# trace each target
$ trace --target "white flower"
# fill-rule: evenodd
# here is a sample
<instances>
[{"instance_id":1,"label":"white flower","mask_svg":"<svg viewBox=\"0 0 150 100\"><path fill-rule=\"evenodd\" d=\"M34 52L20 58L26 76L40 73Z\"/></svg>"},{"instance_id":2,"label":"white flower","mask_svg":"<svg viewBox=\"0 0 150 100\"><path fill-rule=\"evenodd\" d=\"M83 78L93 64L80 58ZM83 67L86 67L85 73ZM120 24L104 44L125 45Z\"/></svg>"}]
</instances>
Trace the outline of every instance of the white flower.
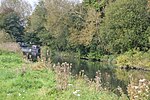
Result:
<instances>
[{"instance_id":1,"label":"white flower","mask_svg":"<svg viewBox=\"0 0 150 100\"><path fill-rule=\"evenodd\" d=\"M78 92L80 92L80 90L75 90Z\"/></svg>"},{"instance_id":2,"label":"white flower","mask_svg":"<svg viewBox=\"0 0 150 100\"><path fill-rule=\"evenodd\" d=\"M138 98L138 96L134 96L134 98Z\"/></svg>"},{"instance_id":3,"label":"white flower","mask_svg":"<svg viewBox=\"0 0 150 100\"><path fill-rule=\"evenodd\" d=\"M24 92L25 92L25 90L21 91Z\"/></svg>"},{"instance_id":4,"label":"white flower","mask_svg":"<svg viewBox=\"0 0 150 100\"><path fill-rule=\"evenodd\" d=\"M73 94L77 94L77 91L74 91Z\"/></svg>"},{"instance_id":5,"label":"white flower","mask_svg":"<svg viewBox=\"0 0 150 100\"><path fill-rule=\"evenodd\" d=\"M142 93L143 92L139 90L138 93Z\"/></svg>"},{"instance_id":6,"label":"white flower","mask_svg":"<svg viewBox=\"0 0 150 100\"><path fill-rule=\"evenodd\" d=\"M73 94L79 97L81 95L77 92L80 92L80 90L77 90L73 92Z\"/></svg>"},{"instance_id":7,"label":"white flower","mask_svg":"<svg viewBox=\"0 0 150 100\"><path fill-rule=\"evenodd\" d=\"M7 94L8 96L12 94L9 94L11 93Z\"/></svg>"},{"instance_id":8,"label":"white flower","mask_svg":"<svg viewBox=\"0 0 150 100\"><path fill-rule=\"evenodd\" d=\"M68 86L73 86L73 84L68 84Z\"/></svg>"},{"instance_id":9,"label":"white flower","mask_svg":"<svg viewBox=\"0 0 150 100\"><path fill-rule=\"evenodd\" d=\"M135 90L136 89L140 88L138 86L134 86Z\"/></svg>"},{"instance_id":10,"label":"white flower","mask_svg":"<svg viewBox=\"0 0 150 100\"><path fill-rule=\"evenodd\" d=\"M146 81L146 79L140 79L140 80L138 81L142 83Z\"/></svg>"},{"instance_id":11,"label":"white flower","mask_svg":"<svg viewBox=\"0 0 150 100\"><path fill-rule=\"evenodd\" d=\"M77 94L75 95L79 97L80 95L81 94Z\"/></svg>"},{"instance_id":12,"label":"white flower","mask_svg":"<svg viewBox=\"0 0 150 100\"><path fill-rule=\"evenodd\" d=\"M18 95L21 96L20 92Z\"/></svg>"},{"instance_id":13,"label":"white flower","mask_svg":"<svg viewBox=\"0 0 150 100\"><path fill-rule=\"evenodd\" d=\"M149 89L145 89L146 92L149 92Z\"/></svg>"}]
</instances>

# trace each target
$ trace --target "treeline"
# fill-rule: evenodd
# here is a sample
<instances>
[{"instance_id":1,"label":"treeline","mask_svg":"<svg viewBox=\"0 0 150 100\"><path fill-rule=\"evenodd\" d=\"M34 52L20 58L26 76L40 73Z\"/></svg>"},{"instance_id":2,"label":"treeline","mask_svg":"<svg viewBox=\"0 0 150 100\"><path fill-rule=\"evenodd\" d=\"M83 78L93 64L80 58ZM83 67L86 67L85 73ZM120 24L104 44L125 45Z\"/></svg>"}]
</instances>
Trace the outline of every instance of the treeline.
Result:
<instances>
[{"instance_id":1,"label":"treeline","mask_svg":"<svg viewBox=\"0 0 150 100\"><path fill-rule=\"evenodd\" d=\"M149 50L150 46L150 23L149 0L85 0L81 3L73 3L66 0L41 0L36 7L32 14L24 21L24 24L19 24L27 27L22 28L20 27L18 31L13 33L23 33L22 41L30 42L35 44L39 44L50 47L53 50L60 51L73 52L77 52L85 56L93 56L95 57L100 55L124 53L125 52L133 49L137 49L143 51ZM9 27L10 23L8 26L5 22L5 26ZM17 23L19 23L18 19L16 18ZM4 27L5 30L10 29ZM8 31L6 31L9 33L14 34ZM18 36L13 35L17 38Z\"/></svg>"},{"instance_id":2,"label":"treeline","mask_svg":"<svg viewBox=\"0 0 150 100\"><path fill-rule=\"evenodd\" d=\"M23 0L1 0L0 3L0 35L2 39L9 38L13 39L11 40L22 41L23 39L23 38L25 30L24 31L27 21L29 14L30 16L31 10L31 5L27 2ZM7 35L4 34L9 34L9 36ZM3 42L2 40L1 42Z\"/></svg>"}]
</instances>

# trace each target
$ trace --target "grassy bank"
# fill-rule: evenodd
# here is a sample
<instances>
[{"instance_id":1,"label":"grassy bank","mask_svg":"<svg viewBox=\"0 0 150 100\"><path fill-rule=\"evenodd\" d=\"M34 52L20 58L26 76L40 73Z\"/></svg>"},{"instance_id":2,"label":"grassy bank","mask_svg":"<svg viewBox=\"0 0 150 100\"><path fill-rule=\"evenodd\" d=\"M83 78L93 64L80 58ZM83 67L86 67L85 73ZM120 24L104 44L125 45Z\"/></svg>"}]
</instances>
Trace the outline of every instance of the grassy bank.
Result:
<instances>
[{"instance_id":1,"label":"grassy bank","mask_svg":"<svg viewBox=\"0 0 150 100\"><path fill-rule=\"evenodd\" d=\"M82 71L79 76L71 76L70 73L70 69L71 65L66 63L51 66L53 65L51 63L39 62L34 63L30 62L25 62L20 55L12 52L1 52L0 55L0 64L1 62L0 69L1 67L0 74L1 72L0 81L0 94L1 100L128 100L127 95L123 94L122 90L119 88L114 91L118 91L117 95L108 89L106 89L102 88L101 83L101 74L97 72L97 76L96 76L94 81L90 81L87 77L85 77ZM130 91L135 91L135 90L129 87ZM148 97L144 96L144 97L147 98L142 100L147 100ZM135 95L130 93L129 95L133 96ZM148 93L144 91L144 94ZM132 83L133 87L135 86ZM143 87L142 90L144 90Z\"/></svg>"},{"instance_id":2,"label":"grassy bank","mask_svg":"<svg viewBox=\"0 0 150 100\"><path fill-rule=\"evenodd\" d=\"M24 60L22 60L21 56L18 54L10 52L1 52L0 55L0 69L1 67L0 74L1 72L0 81L0 94L1 100L24 100L42 100L40 99L47 100L74 100L95 100L99 99L108 100L117 100L119 97L113 93L107 90L102 90L98 91L94 89L94 85L93 87L87 84L87 82L82 78L78 77L75 78L71 76L69 76L68 84L66 89L61 90L57 88L57 81L59 80L58 76L56 79L57 74L50 68L46 67L46 66L43 62L31 63L29 62L25 64Z\"/></svg>"}]
</instances>

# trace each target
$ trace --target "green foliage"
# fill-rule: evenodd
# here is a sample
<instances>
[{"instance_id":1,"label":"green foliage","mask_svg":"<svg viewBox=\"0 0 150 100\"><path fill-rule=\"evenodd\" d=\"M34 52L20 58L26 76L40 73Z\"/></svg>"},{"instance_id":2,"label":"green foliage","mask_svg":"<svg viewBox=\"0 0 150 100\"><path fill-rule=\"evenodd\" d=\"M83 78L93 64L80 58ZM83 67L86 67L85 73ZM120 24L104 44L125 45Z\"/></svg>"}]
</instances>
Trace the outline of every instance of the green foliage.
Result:
<instances>
[{"instance_id":1,"label":"green foliage","mask_svg":"<svg viewBox=\"0 0 150 100\"><path fill-rule=\"evenodd\" d=\"M23 42L24 41L29 44L31 43L32 44L40 45L41 43L40 39L37 35L36 33L26 33L23 38Z\"/></svg>"},{"instance_id":2,"label":"green foliage","mask_svg":"<svg viewBox=\"0 0 150 100\"><path fill-rule=\"evenodd\" d=\"M146 30L149 24L148 21L147 4L147 0L118 0L109 6L108 6L106 10L106 15L103 26L102 25L101 31L102 29L102 34L101 38L106 47L105 46L107 52L113 53L117 52L118 53L124 52L130 49L134 48L138 48L139 46L140 50L143 50L145 46L146 47L148 42L147 39L147 34L145 34L145 30Z\"/></svg>"},{"instance_id":3,"label":"green foliage","mask_svg":"<svg viewBox=\"0 0 150 100\"><path fill-rule=\"evenodd\" d=\"M44 26L46 19L45 18L46 14L46 10L44 6L44 3L42 1L40 2L39 3L36 7L33 13L31 14L33 15L28 18L28 22L27 31L37 32L42 31L42 30L44 27Z\"/></svg>"},{"instance_id":4,"label":"green foliage","mask_svg":"<svg viewBox=\"0 0 150 100\"><path fill-rule=\"evenodd\" d=\"M10 35L12 39L16 39L16 41L22 41L22 36L24 32L24 28L26 24L27 20L26 19L28 15L29 15L31 11L31 8L30 3L29 5L26 1L22 0L1 0L1 4L0 9L1 9L0 16L0 28L1 30L5 30L6 33L10 33L8 34Z\"/></svg>"},{"instance_id":5,"label":"green foliage","mask_svg":"<svg viewBox=\"0 0 150 100\"><path fill-rule=\"evenodd\" d=\"M27 32L26 32L24 41L27 42L29 42L33 44L48 45L50 45L52 40L51 40L52 38L52 37L49 31L47 31L47 29L45 27L46 21L46 17L47 11L44 5L44 3L42 0L36 7L34 11L30 17L29 16L28 21L27 25L28 24L26 28Z\"/></svg>"},{"instance_id":6,"label":"green foliage","mask_svg":"<svg viewBox=\"0 0 150 100\"><path fill-rule=\"evenodd\" d=\"M11 37L16 39L16 41L21 41L22 39L22 37L24 30L23 24L20 18L17 14L17 13L12 12L10 13L6 15L5 14L3 25L3 27L8 34L9 32L9 34Z\"/></svg>"},{"instance_id":7,"label":"green foliage","mask_svg":"<svg viewBox=\"0 0 150 100\"><path fill-rule=\"evenodd\" d=\"M78 4L74 5L66 0L52 0L52 2L47 0L39 2L35 10L32 14L28 20L28 27L25 29L29 32L26 33L27 38L26 41L40 43L44 46L48 46L54 51L64 51L69 52L71 51L77 53L81 56L92 57L90 58L99 57L105 55L118 54L126 52L126 51L139 48L142 51L147 51L149 48L149 27L148 29L149 23L148 14L147 0L138 0L140 1L132 0L122 0L124 1L118 0L84 0L82 4ZM33 37L36 39L28 39Z\"/></svg>"},{"instance_id":8,"label":"green foliage","mask_svg":"<svg viewBox=\"0 0 150 100\"><path fill-rule=\"evenodd\" d=\"M146 52L134 50L129 50L131 51L126 52L123 54L119 55L116 59L116 65L119 66L125 66L126 65L138 67L150 68L150 52L149 54L150 51Z\"/></svg>"},{"instance_id":9,"label":"green foliage","mask_svg":"<svg viewBox=\"0 0 150 100\"><path fill-rule=\"evenodd\" d=\"M101 11L105 6L114 1L116 0L83 0L83 1L85 5L89 6L89 5L94 7L97 11Z\"/></svg>"}]
</instances>

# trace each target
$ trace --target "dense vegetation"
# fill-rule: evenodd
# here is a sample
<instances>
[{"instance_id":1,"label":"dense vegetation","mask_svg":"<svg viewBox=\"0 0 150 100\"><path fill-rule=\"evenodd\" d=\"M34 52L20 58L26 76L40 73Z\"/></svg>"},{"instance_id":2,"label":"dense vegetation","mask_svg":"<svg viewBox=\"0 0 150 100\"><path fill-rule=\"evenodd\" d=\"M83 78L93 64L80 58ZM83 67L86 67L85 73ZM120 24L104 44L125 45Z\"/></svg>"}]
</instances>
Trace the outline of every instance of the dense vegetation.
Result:
<instances>
[{"instance_id":1,"label":"dense vegetation","mask_svg":"<svg viewBox=\"0 0 150 100\"><path fill-rule=\"evenodd\" d=\"M97 0L83 0L83 2L75 4L66 0L54 0L50 1L48 0L40 1L30 16L29 15L30 10L30 5L23 1L19 1L10 4L9 0L6 0L2 2L4 6L2 6L2 12L0 16L2 20L0 24L2 30L3 29L13 37L17 39L17 41L23 41L35 44L40 44L44 46L47 46L53 50L78 53L83 56L94 56L92 57L98 56L123 53L133 49L137 49L141 51L147 51L149 48L149 35L150 37L149 27L150 23L149 18L149 1L147 0ZM16 6L20 9L26 8L25 10L20 12L20 10L16 10ZM23 3L23 5L21 8L18 4Z\"/></svg>"},{"instance_id":2,"label":"dense vegetation","mask_svg":"<svg viewBox=\"0 0 150 100\"><path fill-rule=\"evenodd\" d=\"M53 0L53 2L49 2L48 0L45 0L45 2L40 2L33 13L30 17L30 21L29 21L27 30L32 33L25 33L28 34L36 34L37 38L41 39L42 45L48 45L51 49L59 51L71 51L81 53L79 54L87 56L90 54L94 55L117 54L123 53L129 50L136 49L138 48L142 51L147 51L149 48L149 19L148 1L146 0L116 0L111 1L107 0L94 1L86 0L81 4L72 5L67 1ZM61 7L61 9L58 8Z\"/></svg>"},{"instance_id":3,"label":"dense vegetation","mask_svg":"<svg viewBox=\"0 0 150 100\"><path fill-rule=\"evenodd\" d=\"M149 67L150 65L150 61L149 63L150 60L149 55L150 57L149 53L150 55L150 51L146 52L134 50L131 51L131 50L127 52L125 52L125 53L121 55L116 58L117 60L117 62L116 62L118 65L119 66L125 65L123 66L127 65L132 66L145 67Z\"/></svg>"},{"instance_id":4,"label":"dense vegetation","mask_svg":"<svg viewBox=\"0 0 150 100\"><path fill-rule=\"evenodd\" d=\"M40 0L38 4L32 12L31 5L24 0L1 0L0 13L0 74L1 72L0 81L0 95L1 99L19 100L22 99L45 99L80 100L95 100L99 99L106 100L133 100L136 98L142 100L147 100L150 98L149 91L149 81L142 79L135 84L132 80L128 80L129 84L127 87L127 94L124 94L121 88L112 91L106 88L106 89L101 86L101 74L97 71L94 81L89 79L82 74L76 77L70 75L68 69L70 65L65 63L52 66L51 62L45 62L43 58L40 62L33 63L25 60L21 54L19 54L20 50L18 44L9 42L26 42L30 44L37 44L43 46L44 51L45 49L49 48L53 51L65 53L65 55L70 55L70 54L81 57L98 59L103 58L103 60L108 59L115 62L119 66L127 66L125 65L141 67L150 68L150 49L150 14L149 10L150 2L149 0L85 0L81 3L74 3L67 0ZM129 78L125 76L123 71L117 70L118 78L123 81ZM118 95L114 94L117 90ZM117 60L111 60L115 58Z\"/></svg>"}]
</instances>

